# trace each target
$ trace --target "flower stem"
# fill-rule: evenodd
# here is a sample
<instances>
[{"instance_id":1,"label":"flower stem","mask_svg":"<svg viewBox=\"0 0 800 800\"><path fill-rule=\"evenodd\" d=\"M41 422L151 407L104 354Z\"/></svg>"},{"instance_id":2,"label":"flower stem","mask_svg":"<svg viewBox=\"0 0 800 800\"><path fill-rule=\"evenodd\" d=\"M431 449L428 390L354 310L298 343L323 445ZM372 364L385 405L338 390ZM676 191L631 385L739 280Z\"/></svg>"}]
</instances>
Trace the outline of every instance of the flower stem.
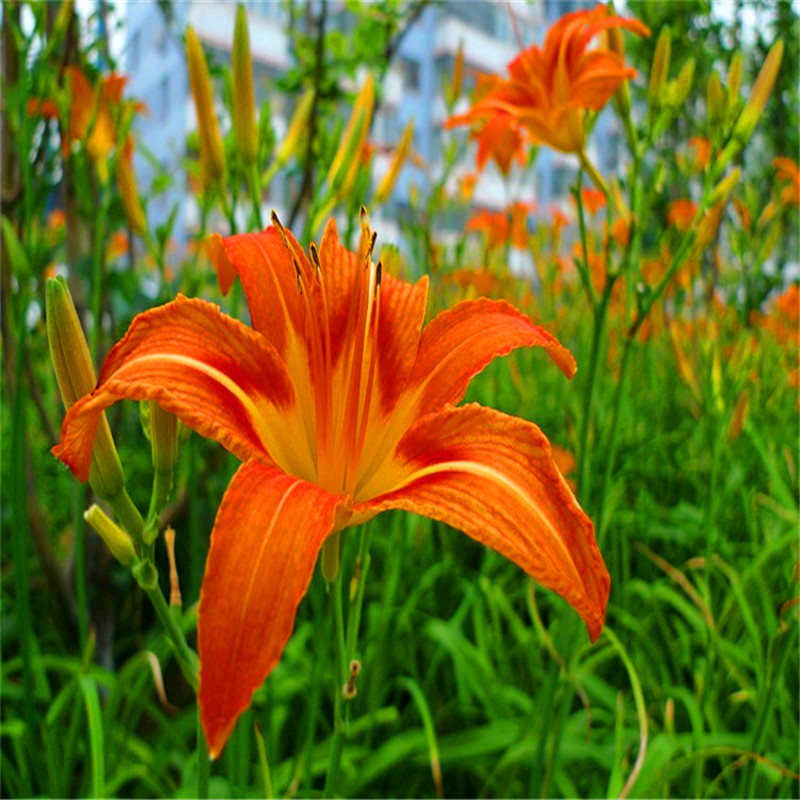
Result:
<instances>
[{"instance_id":1,"label":"flower stem","mask_svg":"<svg viewBox=\"0 0 800 800\"><path fill-rule=\"evenodd\" d=\"M345 667L346 650L343 612L342 589L342 573L341 568L330 586L330 597L333 615L334 629L335 663L334 716L334 726L330 745L328 766L323 793L323 798L330 798L334 796L346 731L346 713L343 713L343 698L342 691L345 681L346 672Z\"/></svg>"},{"instance_id":2,"label":"flower stem","mask_svg":"<svg viewBox=\"0 0 800 800\"><path fill-rule=\"evenodd\" d=\"M196 744L197 762L197 794L198 800L206 800L209 796L209 780L210 764L207 746L201 724L199 707L198 705L197 716Z\"/></svg>"},{"instance_id":3,"label":"flower stem","mask_svg":"<svg viewBox=\"0 0 800 800\"><path fill-rule=\"evenodd\" d=\"M155 586L143 586L172 644L178 663L185 677L196 693L199 685L198 668L198 659L196 654L190 649L174 615L172 614L156 581Z\"/></svg>"}]
</instances>

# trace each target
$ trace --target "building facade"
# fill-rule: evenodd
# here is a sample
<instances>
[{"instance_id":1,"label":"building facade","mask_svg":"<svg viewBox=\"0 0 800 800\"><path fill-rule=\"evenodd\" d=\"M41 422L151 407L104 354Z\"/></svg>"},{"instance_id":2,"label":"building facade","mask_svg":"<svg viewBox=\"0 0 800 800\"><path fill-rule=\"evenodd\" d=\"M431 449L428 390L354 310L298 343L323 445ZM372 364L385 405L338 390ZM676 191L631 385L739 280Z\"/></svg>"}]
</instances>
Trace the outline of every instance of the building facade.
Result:
<instances>
[{"instance_id":1,"label":"building facade","mask_svg":"<svg viewBox=\"0 0 800 800\"><path fill-rule=\"evenodd\" d=\"M448 114L441 87L451 77L457 50L463 46L465 66L464 94L457 109L465 108L477 73L505 73L506 66L521 48L541 41L547 28L561 15L582 6L573 0L547 0L543 2L487 2L483 0L451 0L427 7L403 37L384 84L381 107L374 120L370 138L379 150L396 144L408 119L416 125L413 146L426 168L405 167L389 202L375 217L388 238L394 234L394 221L410 211L411 192L426 192L441 173L444 143L450 137L469 138L466 129L443 130ZM188 188L185 165L187 137L197 126L188 80L181 34L190 23L216 63L229 62L237 5L223 0L190 0L170 5L172 17L168 19L154 0L128 3L125 57L131 94L144 101L151 113L139 121L141 153L137 154L137 171L144 187L151 186L157 164L161 164L173 182L151 201L149 214L157 225L178 207L173 237L181 243L198 222L198 209ZM280 142L291 111L280 92L270 90L275 78L292 65L292 53L287 34L288 8L282 0L247 0L257 108L269 96L273 128ZM480 175L470 206L494 211L505 207L512 192L514 200L535 201L541 213L549 215L549 207L568 205L568 189L577 174L576 158L541 147L534 169L513 178L513 188L491 164ZM603 113L596 124L589 153L602 172L617 168L620 137L613 114ZM264 202L281 213L290 203L288 182L279 174ZM474 169L474 145L467 144L467 155L450 179L448 190L454 193L463 174ZM344 0L329 0L328 13L332 24L346 24L347 11ZM388 167L389 155L379 156L373 160L373 180L377 182ZM463 229L467 211L445 221L454 233ZM223 130L230 124L223 112L219 114Z\"/></svg>"}]
</instances>

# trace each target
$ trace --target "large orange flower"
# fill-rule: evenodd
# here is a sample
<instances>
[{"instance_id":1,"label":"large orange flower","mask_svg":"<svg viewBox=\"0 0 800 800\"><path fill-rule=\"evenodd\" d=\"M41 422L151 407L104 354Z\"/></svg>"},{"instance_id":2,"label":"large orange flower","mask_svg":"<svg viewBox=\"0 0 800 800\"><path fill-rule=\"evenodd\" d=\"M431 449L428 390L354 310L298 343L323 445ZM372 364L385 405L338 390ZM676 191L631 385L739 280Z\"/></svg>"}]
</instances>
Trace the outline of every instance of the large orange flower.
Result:
<instances>
[{"instance_id":1,"label":"large orange flower","mask_svg":"<svg viewBox=\"0 0 800 800\"><path fill-rule=\"evenodd\" d=\"M591 10L573 12L564 16L549 30L542 48L535 45L521 52L508 66L508 79L496 77L491 87L479 98L468 112L449 118L447 127L464 124L478 127L486 138L490 129L496 129L508 137L508 130L525 131L538 141L564 152L582 152L585 144L584 114L586 110L600 111L623 81L633 77L636 71L627 67L619 55L603 47L587 50L589 43L602 32L612 28L621 27L643 36L650 35L647 27L638 21L613 15L605 5L599 5Z\"/></svg>"},{"instance_id":2,"label":"large orange flower","mask_svg":"<svg viewBox=\"0 0 800 800\"><path fill-rule=\"evenodd\" d=\"M584 619L593 640L602 629L610 581L589 520L554 464L548 440L535 424L474 404L457 407L472 377L496 357L521 346L541 346L568 377L576 371L573 357L555 338L504 301L464 301L423 327L428 279L412 284L391 277L372 261L374 238L364 213L359 253L346 251L331 220L308 258L292 235L277 224L262 233L211 239L210 248L223 292L229 291L238 273L248 300L252 329L223 314L215 304L183 297L139 315L104 363L96 389L69 409L55 453L84 481L88 476L94 432L103 410L121 398L155 401L201 434L217 440L244 462L230 483L216 518L200 599L198 633L201 665L199 703L211 754L218 756L238 717L282 654L323 542L335 531L367 520L386 509L401 508L445 522L509 558L539 582L562 595Z\"/></svg>"}]
</instances>

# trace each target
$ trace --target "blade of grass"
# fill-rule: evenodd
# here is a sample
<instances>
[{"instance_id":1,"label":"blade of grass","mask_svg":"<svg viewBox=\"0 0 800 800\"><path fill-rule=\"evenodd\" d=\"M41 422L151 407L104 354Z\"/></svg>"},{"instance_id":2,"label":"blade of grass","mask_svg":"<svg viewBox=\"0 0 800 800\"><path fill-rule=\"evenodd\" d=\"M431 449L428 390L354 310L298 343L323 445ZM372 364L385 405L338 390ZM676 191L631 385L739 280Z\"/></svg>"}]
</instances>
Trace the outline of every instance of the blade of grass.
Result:
<instances>
[{"instance_id":1,"label":"blade of grass","mask_svg":"<svg viewBox=\"0 0 800 800\"><path fill-rule=\"evenodd\" d=\"M78 677L79 686L84 699L85 709L89 732L90 754L90 760L92 769L91 796L95 798L105 798L105 772L103 723L96 683L92 677L84 674Z\"/></svg>"}]
</instances>

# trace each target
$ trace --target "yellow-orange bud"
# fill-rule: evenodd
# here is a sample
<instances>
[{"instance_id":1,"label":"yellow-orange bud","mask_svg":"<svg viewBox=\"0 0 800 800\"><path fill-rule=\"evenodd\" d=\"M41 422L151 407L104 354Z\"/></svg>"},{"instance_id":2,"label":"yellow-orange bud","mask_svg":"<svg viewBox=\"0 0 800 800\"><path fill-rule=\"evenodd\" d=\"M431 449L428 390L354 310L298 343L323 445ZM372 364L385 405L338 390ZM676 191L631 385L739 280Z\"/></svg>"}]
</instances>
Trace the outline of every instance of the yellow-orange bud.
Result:
<instances>
[{"instance_id":1,"label":"yellow-orange bud","mask_svg":"<svg viewBox=\"0 0 800 800\"><path fill-rule=\"evenodd\" d=\"M339 192L345 186L351 183L354 178L358 168L358 157L365 142L370 127L374 101L374 83L369 73L355 101L350 119L340 142L328 175L328 184L334 192Z\"/></svg>"},{"instance_id":2,"label":"yellow-orange bud","mask_svg":"<svg viewBox=\"0 0 800 800\"><path fill-rule=\"evenodd\" d=\"M125 567L130 567L136 558L136 554L133 542L130 536L114 522L107 515L98 505L92 505L84 514L84 519L102 539L114 557Z\"/></svg>"},{"instance_id":3,"label":"yellow-orange bud","mask_svg":"<svg viewBox=\"0 0 800 800\"><path fill-rule=\"evenodd\" d=\"M726 202L730 193L738 182L741 176L741 168L736 167L714 187L711 198L711 202L712 206L722 202Z\"/></svg>"},{"instance_id":4,"label":"yellow-orange bud","mask_svg":"<svg viewBox=\"0 0 800 800\"><path fill-rule=\"evenodd\" d=\"M129 137L116 157L115 169L119 193L124 213L131 230L138 235L144 235L146 228L146 223L138 192L132 167L132 141Z\"/></svg>"},{"instance_id":5,"label":"yellow-orange bud","mask_svg":"<svg viewBox=\"0 0 800 800\"><path fill-rule=\"evenodd\" d=\"M375 194L374 199L376 203L383 203L388 199L395 185L401 169L407 157L413 137L414 129L414 125L413 120L410 120L405 127L401 140L397 148L393 159L389 169L382 179Z\"/></svg>"},{"instance_id":6,"label":"yellow-orange bud","mask_svg":"<svg viewBox=\"0 0 800 800\"><path fill-rule=\"evenodd\" d=\"M96 383L96 376L89 350L67 283L62 277L49 279L46 286L46 319L49 347L58 385L65 406L68 410L76 401L94 390ZM94 441L89 481L95 493L101 498L110 501L117 497L124 487L124 476L120 460L104 413L98 425Z\"/></svg>"},{"instance_id":7,"label":"yellow-orange bud","mask_svg":"<svg viewBox=\"0 0 800 800\"><path fill-rule=\"evenodd\" d=\"M232 57L233 69L233 123L237 146L244 163L249 165L256 162L258 155L258 136L255 118L252 65L246 9L240 4L237 9Z\"/></svg>"},{"instance_id":8,"label":"yellow-orange bud","mask_svg":"<svg viewBox=\"0 0 800 800\"><path fill-rule=\"evenodd\" d=\"M778 40L771 48L759 73L748 101L737 121L732 135L743 144L747 142L751 136L766 103L771 93L779 71L784 47L782 40Z\"/></svg>"},{"instance_id":9,"label":"yellow-orange bud","mask_svg":"<svg viewBox=\"0 0 800 800\"><path fill-rule=\"evenodd\" d=\"M196 108L199 139L203 188L207 189L223 176L225 171L225 162L223 146L216 115L214 111L212 89L206 61L201 44L194 30L189 26L186 31L186 48L190 85Z\"/></svg>"},{"instance_id":10,"label":"yellow-orange bud","mask_svg":"<svg viewBox=\"0 0 800 800\"><path fill-rule=\"evenodd\" d=\"M308 89L302 97L297 105L289 125L286 135L277 152L275 158L276 164L283 166L297 150L307 127L313 105L315 93L313 89Z\"/></svg>"},{"instance_id":11,"label":"yellow-orange bud","mask_svg":"<svg viewBox=\"0 0 800 800\"><path fill-rule=\"evenodd\" d=\"M728 112L734 106L738 99L741 88L741 84L743 68L743 60L741 52L737 51L732 58L729 68L727 84L728 96Z\"/></svg>"},{"instance_id":12,"label":"yellow-orange bud","mask_svg":"<svg viewBox=\"0 0 800 800\"><path fill-rule=\"evenodd\" d=\"M461 94L463 85L464 63L463 41L461 41L455 56L452 76L445 88L445 99L449 107L452 106L457 102Z\"/></svg>"}]
</instances>

